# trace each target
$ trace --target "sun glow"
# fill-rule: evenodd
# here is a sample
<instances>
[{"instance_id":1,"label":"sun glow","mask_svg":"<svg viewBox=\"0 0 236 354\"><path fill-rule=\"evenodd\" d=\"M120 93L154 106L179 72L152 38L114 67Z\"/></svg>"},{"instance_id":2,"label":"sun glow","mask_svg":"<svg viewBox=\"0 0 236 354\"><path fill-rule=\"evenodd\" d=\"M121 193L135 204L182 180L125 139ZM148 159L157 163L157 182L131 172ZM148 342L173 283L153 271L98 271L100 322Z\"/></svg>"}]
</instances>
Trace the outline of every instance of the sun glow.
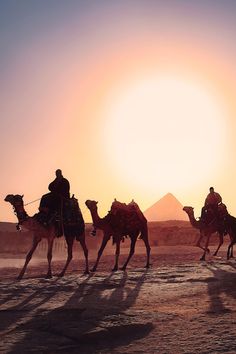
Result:
<instances>
[{"instance_id":1,"label":"sun glow","mask_svg":"<svg viewBox=\"0 0 236 354\"><path fill-rule=\"evenodd\" d=\"M104 131L105 148L112 168L125 181L139 186L148 190L181 190L194 187L218 171L223 160L225 152L226 132L225 121L226 111L223 103L223 99L219 100L217 96L201 83L181 78L164 76L157 76L136 81L109 97L106 109L106 125Z\"/></svg>"}]
</instances>

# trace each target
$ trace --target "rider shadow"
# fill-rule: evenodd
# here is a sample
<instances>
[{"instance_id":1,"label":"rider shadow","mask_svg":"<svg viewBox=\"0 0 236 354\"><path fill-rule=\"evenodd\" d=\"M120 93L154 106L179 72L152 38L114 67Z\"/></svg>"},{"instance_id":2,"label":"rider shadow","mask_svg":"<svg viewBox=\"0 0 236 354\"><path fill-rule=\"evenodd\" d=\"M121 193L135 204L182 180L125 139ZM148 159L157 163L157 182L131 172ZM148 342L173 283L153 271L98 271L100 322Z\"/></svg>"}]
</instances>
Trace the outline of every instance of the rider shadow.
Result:
<instances>
[{"instance_id":1,"label":"rider shadow","mask_svg":"<svg viewBox=\"0 0 236 354\"><path fill-rule=\"evenodd\" d=\"M126 313L136 301L143 283L145 279L146 273L136 278L136 283L130 282L127 285L128 276L126 272L123 273L113 273L104 279L101 280L99 276L94 276L79 284L78 288L63 306L50 311L46 310L43 312L38 311L30 321L20 326L18 330L25 333L24 337L14 345L11 352L13 353L26 351L33 347L43 352L47 350L65 352L71 351L75 352L92 353L96 350L108 349L111 350L122 345L128 344L135 340L145 337L154 328L150 322L146 322L137 315L130 315Z\"/></svg>"},{"instance_id":2,"label":"rider shadow","mask_svg":"<svg viewBox=\"0 0 236 354\"><path fill-rule=\"evenodd\" d=\"M209 279L208 284L208 292L210 300L210 305L207 314L220 315L223 313L228 313L232 311L224 305L223 295L229 296L236 300L236 288L231 285L236 283L236 274L219 268L215 265L206 265L209 270L213 273L214 279L216 281L212 281L212 278Z\"/></svg>"}]
</instances>

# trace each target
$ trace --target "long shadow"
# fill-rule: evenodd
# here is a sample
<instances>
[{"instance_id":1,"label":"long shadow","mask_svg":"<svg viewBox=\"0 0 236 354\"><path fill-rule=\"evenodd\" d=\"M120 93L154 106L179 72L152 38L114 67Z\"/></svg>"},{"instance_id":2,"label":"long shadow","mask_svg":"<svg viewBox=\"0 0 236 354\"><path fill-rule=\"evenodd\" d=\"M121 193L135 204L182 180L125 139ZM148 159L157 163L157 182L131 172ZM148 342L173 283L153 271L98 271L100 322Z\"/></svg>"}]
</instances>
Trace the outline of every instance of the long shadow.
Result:
<instances>
[{"instance_id":1,"label":"long shadow","mask_svg":"<svg viewBox=\"0 0 236 354\"><path fill-rule=\"evenodd\" d=\"M221 297L224 294L233 298L236 299L236 276L235 272L226 271L215 264L207 264L206 266L213 274L215 281L212 281L212 278L209 279L208 286L208 292L210 300L210 305L207 313L216 315L220 315L223 313L231 312L231 310L225 306L223 301Z\"/></svg>"},{"instance_id":2,"label":"long shadow","mask_svg":"<svg viewBox=\"0 0 236 354\"><path fill-rule=\"evenodd\" d=\"M146 272L136 277L135 282L131 281L127 284L128 276L126 272L111 274L108 277L102 278L96 275L79 284L76 290L62 306L50 311L38 311L32 319L26 323L20 325L17 329L20 333L24 333L24 337L15 344L8 353L13 353L37 351L41 353L52 352L96 353L103 349L111 351L115 348L132 342L134 340L145 337L153 328L153 325L140 319L138 315L127 313L130 308L136 301L146 276ZM63 292L63 285L61 289Z\"/></svg>"},{"instance_id":3,"label":"long shadow","mask_svg":"<svg viewBox=\"0 0 236 354\"><path fill-rule=\"evenodd\" d=\"M47 281L43 281L43 284L33 285L33 287L37 287L37 289L32 291L32 284L25 285L20 283L15 290L11 292L11 294L1 301L1 305L14 300L18 297L19 298L23 297L23 301L18 301L16 305L7 307L6 309L1 309L0 312L2 319L0 322L0 330L2 333L12 331L12 326L14 329L18 322L24 322L27 315L32 311L37 310L37 308L50 301L53 297L57 295L58 291L58 278ZM69 281L65 282L65 280L63 286L63 291L66 291L66 287L69 287L69 290L71 290L70 283ZM25 296L26 291L31 291L29 295Z\"/></svg>"}]
</instances>

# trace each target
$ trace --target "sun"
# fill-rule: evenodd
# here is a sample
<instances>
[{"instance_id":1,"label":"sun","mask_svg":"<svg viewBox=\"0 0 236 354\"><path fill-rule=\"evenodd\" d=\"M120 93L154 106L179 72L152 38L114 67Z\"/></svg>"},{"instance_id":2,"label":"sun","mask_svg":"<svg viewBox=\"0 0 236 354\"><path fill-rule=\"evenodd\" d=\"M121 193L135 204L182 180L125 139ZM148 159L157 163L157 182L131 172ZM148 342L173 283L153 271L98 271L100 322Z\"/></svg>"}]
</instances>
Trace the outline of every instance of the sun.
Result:
<instances>
[{"instance_id":1,"label":"sun","mask_svg":"<svg viewBox=\"0 0 236 354\"><path fill-rule=\"evenodd\" d=\"M225 119L226 111L222 100L200 82L184 78L165 75L158 75L138 80L122 87L110 96L105 110L105 127L103 131L104 146L110 166L122 180L150 191L158 190L177 190L185 188L192 188L210 176L216 174L219 170L225 154L226 128Z\"/></svg>"}]
</instances>

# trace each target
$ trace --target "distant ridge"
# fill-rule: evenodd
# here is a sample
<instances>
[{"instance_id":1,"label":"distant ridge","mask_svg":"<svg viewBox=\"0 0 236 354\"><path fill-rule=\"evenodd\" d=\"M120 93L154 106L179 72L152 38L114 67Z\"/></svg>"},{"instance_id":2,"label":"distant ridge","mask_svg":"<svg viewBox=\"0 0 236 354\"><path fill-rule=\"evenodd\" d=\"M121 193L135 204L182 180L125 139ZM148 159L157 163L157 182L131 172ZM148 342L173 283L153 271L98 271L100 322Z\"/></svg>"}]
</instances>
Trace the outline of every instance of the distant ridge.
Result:
<instances>
[{"instance_id":1,"label":"distant ridge","mask_svg":"<svg viewBox=\"0 0 236 354\"><path fill-rule=\"evenodd\" d=\"M186 214L183 210L183 206L173 194L169 193L167 193L167 194L154 204L145 211L144 214L148 221L157 221L178 220L183 220L187 221L189 219L188 218Z\"/></svg>"}]
</instances>

